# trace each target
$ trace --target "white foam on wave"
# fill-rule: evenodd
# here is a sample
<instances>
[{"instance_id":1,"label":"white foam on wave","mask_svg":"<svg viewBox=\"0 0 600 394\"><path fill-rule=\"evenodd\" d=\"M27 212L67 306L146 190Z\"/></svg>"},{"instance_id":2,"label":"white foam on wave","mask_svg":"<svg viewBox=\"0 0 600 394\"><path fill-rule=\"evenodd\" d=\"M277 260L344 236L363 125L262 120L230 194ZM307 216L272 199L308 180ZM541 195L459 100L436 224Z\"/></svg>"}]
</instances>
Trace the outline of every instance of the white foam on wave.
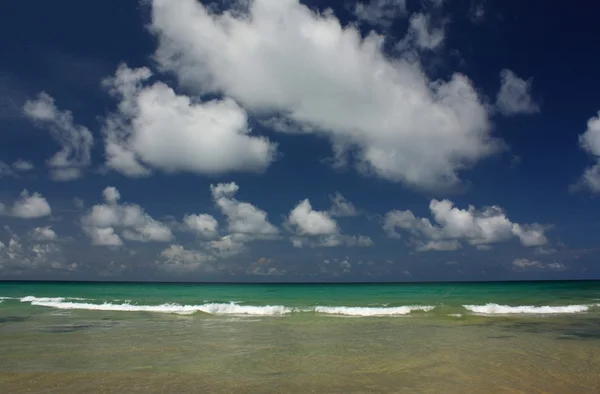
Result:
<instances>
[{"instance_id":1,"label":"white foam on wave","mask_svg":"<svg viewBox=\"0 0 600 394\"><path fill-rule=\"evenodd\" d=\"M511 306L489 303L484 305L463 305L464 308L477 314L490 315L522 314L566 314L586 312L590 309L590 305L578 305L556 306Z\"/></svg>"},{"instance_id":2,"label":"white foam on wave","mask_svg":"<svg viewBox=\"0 0 600 394\"><path fill-rule=\"evenodd\" d=\"M356 307L334 306L317 306L314 310L318 313L352 316L383 316L406 315L414 311L430 311L434 309L434 306L410 306L388 307Z\"/></svg>"},{"instance_id":3,"label":"white foam on wave","mask_svg":"<svg viewBox=\"0 0 600 394\"><path fill-rule=\"evenodd\" d=\"M81 301L83 300L87 300L89 299L74 297L43 297L27 296L19 299L22 302L62 302L66 300L77 300Z\"/></svg>"},{"instance_id":4,"label":"white foam on wave","mask_svg":"<svg viewBox=\"0 0 600 394\"><path fill-rule=\"evenodd\" d=\"M129 303L116 304L110 303L96 304L92 303L66 302L58 298L38 298L29 299L30 305L49 307L59 309L71 309L105 311L144 312L166 313L179 314L192 314L198 312L223 315L250 315L259 316L280 315L290 313L292 309L277 305L259 306L250 306L240 305L233 303L211 303L199 305L186 305L172 304L150 305L137 305Z\"/></svg>"}]
</instances>

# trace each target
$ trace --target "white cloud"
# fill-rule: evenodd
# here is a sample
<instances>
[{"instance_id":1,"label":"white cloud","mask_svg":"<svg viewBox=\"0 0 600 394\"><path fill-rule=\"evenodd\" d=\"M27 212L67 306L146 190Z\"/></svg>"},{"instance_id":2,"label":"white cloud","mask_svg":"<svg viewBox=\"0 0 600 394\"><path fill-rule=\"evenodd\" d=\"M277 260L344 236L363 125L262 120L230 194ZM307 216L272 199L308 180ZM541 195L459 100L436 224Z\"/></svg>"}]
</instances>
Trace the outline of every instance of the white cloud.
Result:
<instances>
[{"instance_id":1,"label":"white cloud","mask_svg":"<svg viewBox=\"0 0 600 394\"><path fill-rule=\"evenodd\" d=\"M250 265L246 271L246 274L250 275L265 276L282 276L286 274L286 270L274 267L269 267L269 265L273 263L273 259L268 259L263 257L259 259L255 262Z\"/></svg>"},{"instance_id":2,"label":"white cloud","mask_svg":"<svg viewBox=\"0 0 600 394\"><path fill-rule=\"evenodd\" d=\"M202 253L215 258L227 258L247 251L246 244L253 241L262 240L273 240L279 238L279 229L269 222L267 213L248 202L239 201L234 197L240 188L235 182L212 184L210 188L213 199L215 203L227 220L226 235L220 235L218 222L213 216L206 214L186 214L183 219L183 228L196 234L204 240L201 245Z\"/></svg>"},{"instance_id":3,"label":"white cloud","mask_svg":"<svg viewBox=\"0 0 600 394\"><path fill-rule=\"evenodd\" d=\"M212 271L215 269L208 263L215 258L200 251L186 249L181 245L171 245L161 252L162 260L156 263L160 269L177 272L187 272L202 269L206 271Z\"/></svg>"},{"instance_id":4,"label":"white cloud","mask_svg":"<svg viewBox=\"0 0 600 394\"><path fill-rule=\"evenodd\" d=\"M295 234L289 238L295 248L308 247L329 247L348 246L371 247L374 243L370 237L361 235L355 236L342 234L337 222L332 216L352 216L358 214L352 204L348 201L339 192L334 196L329 196L332 199L333 205L330 211L317 211L313 209L309 199L305 199L299 202L290 212L284 226Z\"/></svg>"},{"instance_id":5,"label":"white cloud","mask_svg":"<svg viewBox=\"0 0 600 394\"><path fill-rule=\"evenodd\" d=\"M184 216L184 223L188 229L194 232L201 237L210 239L218 236L218 223L216 219L210 215L206 214L190 214Z\"/></svg>"},{"instance_id":6,"label":"white cloud","mask_svg":"<svg viewBox=\"0 0 600 394\"><path fill-rule=\"evenodd\" d=\"M34 165L30 162L19 159L10 165L0 160L0 177L17 177L19 172L25 172L30 171L34 169Z\"/></svg>"},{"instance_id":7,"label":"white cloud","mask_svg":"<svg viewBox=\"0 0 600 394\"><path fill-rule=\"evenodd\" d=\"M227 219L229 233L239 237L242 236L246 239L273 239L277 237L279 233L278 228L269 222L266 212L247 202L241 202L233 198L240 187L232 181L231 183L211 185L211 192L215 202Z\"/></svg>"},{"instance_id":8,"label":"white cloud","mask_svg":"<svg viewBox=\"0 0 600 394\"><path fill-rule=\"evenodd\" d=\"M397 47L402 50L415 46L420 49L427 50L434 50L443 44L445 37L445 33L444 26L433 27L430 17L422 13L414 13L409 20L409 26L405 38L397 44Z\"/></svg>"},{"instance_id":9,"label":"white cloud","mask_svg":"<svg viewBox=\"0 0 600 394\"><path fill-rule=\"evenodd\" d=\"M341 268L345 271L349 271L351 269L352 265L346 260L342 260L344 261L340 262L340 268Z\"/></svg>"},{"instance_id":10,"label":"white cloud","mask_svg":"<svg viewBox=\"0 0 600 394\"><path fill-rule=\"evenodd\" d=\"M290 237L293 247L298 248L308 247L312 248L325 247L337 247L341 246L352 247L358 246L359 247L370 247L374 245L374 243L370 237L362 235L355 236L340 234L332 234L328 235L324 235L313 237L294 235Z\"/></svg>"},{"instance_id":11,"label":"white cloud","mask_svg":"<svg viewBox=\"0 0 600 394\"><path fill-rule=\"evenodd\" d=\"M33 163L29 161L21 160L23 159L19 159L12 163L12 166L15 170L25 172L33 170L35 167Z\"/></svg>"},{"instance_id":12,"label":"white cloud","mask_svg":"<svg viewBox=\"0 0 600 394\"><path fill-rule=\"evenodd\" d=\"M23 243L17 235L11 232L11 237L7 246L0 241L0 264L5 270L22 272L32 270L64 270L73 271L79 266L75 263L71 263L66 260L60 247L55 243L49 243L42 239L42 243L38 243L34 238L32 243Z\"/></svg>"},{"instance_id":13,"label":"white cloud","mask_svg":"<svg viewBox=\"0 0 600 394\"><path fill-rule=\"evenodd\" d=\"M558 271L566 269L566 267L564 264L556 262L549 263L545 263L535 260L530 260L523 258L518 258L513 261L512 264L513 269L518 270L554 270Z\"/></svg>"},{"instance_id":14,"label":"white cloud","mask_svg":"<svg viewBox=\"0 0 600 394\"><path fill-rule=\"evenodd\" d=\"M329 211L330 216L344 217L348 217L357 216L358 212L354 205L343 196L340 192L336 192L334 196L329 196L332 202L332 206Z\"/></svg>"},{"instance_id":15,"label":"white cloud","mask_svg":"<svg viewBox=\"0 0 600 394\"><path fill-rule=\"evenodd\" d=\"M585 132L579 136L579 141L580 147L596 159L596 164L587 168L581 178L578 184L574 185L574 189L584 187L595 193L600 193L600 110L597 115L597 116L590 118L587 123L587 128Z\"/></svg>"},{"instance_id":16,"label":"white cloud","mask_svg":"<svg viewBox=\"0 0 600 394\"><path fill-rule=\"evenodd\" d=\"M538 224L525 225L511 222L500 207L496 206L487 207L480 211L473 206L469 206L467 210L454 207L452 202L448 200L439 201L434 199L429 205L435 224L426 218L418 218L410 210L404 211L393 210L387 213L384 220L384 229L390 237L395 238L401 237L396 231L397 227L409 233L414 237L413 242L419 251L432 250L454 250L460 247L460 241L465 241L472 245L486 245L503 241L516 237L525 246L538 246L545 245L548 241L544 234L544 227Z\"/></svg>"},{"instance_id":17,"label":"white cloud","mask_svg":"<svg viewBox=\"0 0 600 394\"><path fill-rule=\"evenodd\" d=\"M37 227L33 229L30 233L30 237L35 240L40 242L47 241L53 241L57 239L58 238L56 232L50 227L52 226L46 226L42 227Z\"/></svg>"},{"instance_id":18,"label":"white cloud","mask_svg":"<svg viewBox=\"0 0 600 394\"><path fill-rule=\"evenodd\" d=\"M15 201L10 209L7 209L3 203L0 203L0 215L7 215L24 219L33 219L51 215L51 208L48 202L41 194L36 192L31 195L27 190L23 190L20 195L19 199Z\"/></svg>"},{"instance_id":19,"label":"white cloud","mask_svg":"<svg viewBox=\"0 0 600 394\"><path fill-rule=\"evenodd\" d=\"M514 223L512 229L513 234L516 235L524 246L541 246L547 244L547 239L544 233L544 227L539 225L522 225Z\"/></svg>"},{"instance_id":20,"label":"white cloud","mask_svg":"<svg viewBox=\"0 0 600 394\"><path fill-rule=\"evenodd\" d=\"M373 25L380 25L386 27L390 25L395 19L406 14L406 0L368 0L356 3L353 11L358 20L369 23Z\"/></svg>"},{"instance_id":21,"label":"white cloud","mask_svg":"<svg viewBox=\"0 0 600 394\"><path fill-rule=\"evenodd\" d=\"M339 233L339 229L336 221L325 211L314 211L311 205L309 199L304 199L291 211L288 217L288 223L295 227L296 230L299 235L308 235L312 236L319 235L329 235Z\"/></svg>"},{"instance_id":22,"label":"white cloud","mask_svg":"<svg viewBox=\"0 0 600 394\"><path fill-rule=\"evenodd\" d=\"M72 115L70 111L60 111L56 106L53 98L46 93L40 92L36 100L27 101L23 108L24 114L30 119L41 126L49 128L51 135L61 146L61 150L52 156L47 163L50 168L53 179L59 181L65 181L79 178L82 174L82 170L90 164L91 160L90 151L94 141L92 134L86 127L74 124Z\"/></svg>"},{"instance_id":23,"label":"white cloud","mask_svg":"<svg viewBox=\"0 0 600 394\"><path fill-rule=\"evenodd\" d=\"M431 240L426 242L418 241L415 242L415 246L417 251L421 252L428 251L453 251L461 248L460 242L456 240Z\"/></svg>"},{"instance_id":24,"label":"white cloud","mask_svg":"<svg viewBox=\"0 0 600 394\"><path fill-rule=\"evenodd\" d=\"M337 157L352 156L360 171L421 188L436 189L455 186L459 181L459 172L500 149L501 144L490 136L489 115L468 78L460 74L453 74L448 81L430 81L418 61L411 57L390 58L382 52L383 37L372 33L363 39L357 29L351 26L343 27L332 13L317 14L296 0L256 0L248 3L248 15L239 12L216 14L194 0L153 0L152 5L152 20L150 28L158 36L159 46L154 56L163 70L173 71L184 86L198 93L219 93L231 97L253 113L265 118L272 116L303 126L299 130L330 136Z\"/></svg>"},{"instance_id":25,"label":"white cloud","mask_svg":"<svg viewBox=\"0 0 600 394\"><path fill-rule=\"evenodd\" d=\"M357 237L357 245L363 247L369 247L374 245L374 243L370 237L361 235Z\"/></svg>"},{"instance_id":26,"label":"white cloud","mask_svg":"<svg viewBox=\"0 0 600 394\"><path fill-rule=\"evenodd\" d=\"M177 94L166 84L158 82L148 86L143 85L152 75L148 68L131 69L124 65L120 65L114 77L106 80L105 84L119 101L118 112L108 117L104 126L107 167L132 177L148 176L152 167L167 172L191 172L201 174L217 174L229 172L259 172L267 168L274 158L276 146L263 137L252 136L248 127L246 112L230 98L202 102Z\"/></svg>"},{"instance_id":27,"label":"white cloud","mask_svg":"<svg viewBox=\"0 0 600 394\"><path fill-rule=\"evenodd\" d=\"M243 241L248 240L244 238L240 239L234 235L227 235L222 237L218 240L212 241L209 243L209 247L212 252L219 257L224 258L230 257L244 252L246 248Z\"/></svg>"},{"instance_id":28,"label":"white cloud","mask_svg":"<svg viewBox=\"0 0 600 394\"><path fill-rule=\"evenodd\" d=\"M124 244L118 234L116 234L113 227L98 227L88 226L84 228L85 231L92 240L92 244L96 245L109 246L120 246Z\"/></svg>"},{"instance_id":29,"label":"white cloud","mask_svg":"<svg viewBox=\"0 0 600 394\"><path fill-rule=\"evenodd\" d=\"M485 19L486 15L486 11L484 6L483 1L478 3L477 2L473 2L468 12L468 16L471 21L476 24L478 24L482 23Z\"/></svg>"},{"instance_id":30,"label":"white cloud","mask_svg":"<svg viewBox=\"0 0 600 394\"><path fill-rule=\"evenodd\" d=\"M501 113L505 115L528 114L536 113L540 111L540 105L533 100L531 96L531 80L526 81L519 77L512 71L504 68L500 73L501 82L501 86L496 99L496 106Z\"/></svg>"},{"instance_id":31,"label":"white cloud","mask_svg":"<svg viewBox=\"0 0 600 394\"><path fill-rule=\"evenodd\" d=\"M95 205L81 219L82 226L87 235L92 239L92 243L96 245L115 246L122 245L122 237L128 240L143 242L169 242L173 237L170 228L163 223L154 219L137 204L119 204L120 193L113 187L108 187L102 192L106 203ZM116 230L121 230L121 235L117 234Z\"/></svg>"},{"instance_id":32,"label":"white cloud","mask_svg":"<svg viewBox=\"0 0 600 394\"><path fill-rule=\"evenodd\" d=\"M120 193L116 188L111 186L112 187L106 187L103 191L103 196L105 200L109 203L115 203L121 198Z\"/></svg>"}]
</instances>

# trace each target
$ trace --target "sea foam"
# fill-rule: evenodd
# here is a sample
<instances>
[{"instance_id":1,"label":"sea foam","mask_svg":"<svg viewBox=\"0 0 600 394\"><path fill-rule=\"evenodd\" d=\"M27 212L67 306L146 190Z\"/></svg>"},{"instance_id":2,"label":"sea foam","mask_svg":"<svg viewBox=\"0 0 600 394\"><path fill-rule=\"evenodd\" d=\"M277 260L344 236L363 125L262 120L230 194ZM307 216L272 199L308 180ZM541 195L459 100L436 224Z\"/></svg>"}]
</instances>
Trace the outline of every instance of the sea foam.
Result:
<instances>
[{"instance_id":1,"label":"sea foam","mask_svg":"<svg viewBox=\"0 0 600 394\"><path fill-rule=\"evenodd\" d=\"M463 305L464 308L477 314L490 315L522 314L565 314L586 312L590 309L590 305L578 305L556 306L511 306L489 303L485 305Z\"/></svg>"},{"instance_id":2,"label":"sea foam","mask_svg":"<svg viewBox=\"0 0 600 394\"><path fill-rule=\"evenodd\" d=\"M434 306L409 306L387 307L356 307L334 306L317 306L314 310L318 313L352 316L382 316L405 315L409 314L414 311L430 311L434 309Z\"/></svg>"},{"instance_id":3,"label":"sea foam","mask_svg":"<svg viewBox=\"0 0 600 394\"><path fill-rule=\"evenodd\" d=\"M198 312L221 315L251 315L258 316L281 315L292 312L291 308L277 305L257 306L252 306L240 305L233 303L210 303L199 305L186 305L172 304L150 305L137 305L129 303L113 304L115 303L105 303L101 304L74 302L65 302L63 298L58 297L54 298L38 298L29 296L21 299L22 302L30 302L32 305L49 307L59 309L73 309L103 311L144 312L183 314L192 314Z\"/></svg>"}]
</instances>

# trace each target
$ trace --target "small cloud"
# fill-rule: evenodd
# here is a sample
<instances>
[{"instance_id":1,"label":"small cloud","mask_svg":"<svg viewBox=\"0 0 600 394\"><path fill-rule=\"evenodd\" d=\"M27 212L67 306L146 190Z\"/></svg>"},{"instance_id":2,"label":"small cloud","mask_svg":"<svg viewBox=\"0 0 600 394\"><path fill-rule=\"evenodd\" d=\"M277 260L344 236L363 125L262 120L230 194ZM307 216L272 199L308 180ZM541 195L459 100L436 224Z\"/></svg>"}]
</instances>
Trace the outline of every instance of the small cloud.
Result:
<instances>
[{"instance_id":1,"label":"small cloud","mask_svg":"<svg viewBox=\"0 0 600 394\"><path fill-rule=\"evenodd\" d=\"M0 177L18 177L19 173L31 171L35 168L33 163L19 159L10 165L0 160Z\"/></svg>"},{"instance_id":2,"label":"small cloud","mask_svg":"<svg viewBox=\"0 0 600 394\"><path fill-rule=\"evenodd\" d=\"M255 262L255 264L261 265L265 265L269 264L273 262L273 259L262 257Z\"/></svg>"},{"instance_id":3,"label":"small cloud","mask_svg":"<svg viewBox=\"0 0 600 394\"><path fill-rule=\"evenodd\" d=\"M331 216L346 217L351 217L356 216L359 214L357 210L354 205L343 196L340 192L336 192L334 196L329 196L332 202L332 206L329 211Z\"/></svg>"},{"instance_id":4,"label":"small cloud","mask_svg":"<svg viewBox=\"0 0 600 394\"><path fill-rule=\"evenodd\" d=\"M557 262L545 263L535 260L531 260L524 258L519 258L512 261L512 266L514 270L524 271L527 270L550 270L561 271L566 269L567 267L563 264Z\"/></svg>"},{"instance_id":5,"label":"small cloud","mask_svg":"<svg viewBox=\"0 0 600 394\"><path fill-rule=\"evenodd\" d=\"M403 16L407 13L406 0L367 0L356 3L353 10L355 15L358 20L376 26L389 27L397 17Z\"/></svg>"},{"instance_id":6,"label":"small cloud","mask_svg":"<svg viewBox=\"0 0 600 394\"><path fill-rule=\"evenodd\" d=\"M29 232L30 237L36 241L42 242L47 241L53 241L57 239L57 235L53 229L49 225L44 227L37 227Z\"/></svg>"},{"instance_id":7,"label":"small cloud","mask_svg":"<svg viewBox=\"0 0 600 394\"><path fill-rule=\"evenodd\" d=\"M501 86L496 99L496 107L501 113L507 116L521 114L532 114L540 111L540 105L533 100L531 96L531 90L532 80L524 80L516 75L513 71L507 69L503 69L500 74L501 82Z\"/></svg>"},{"instance_id":8,"label":"small cloud","mask_svg":"<svg viewBox=\"0 0 600 394\"><path fill-rule=\"evenodd\" d=\"M69 181L82 177L83 169L89 166L91 162L91 151L94 141L91 131L86 127L74 124L72 113L68 111L60 111L56 106L53 98L45 92L41 92L36 99L27 101L23 107L23 114L38 126L48 129L53 139L61 145L61 150L53 155L47 162L53 180L60 181Z\"/></svg>"},{"instance_id":9,"label":"small cloud","mask_svg":"<svg viewBox=\"0 0 600 394\"><path fill-rule=\"evenodd\" d=\"M29 161L21 160L23 159L18 159L18 160L12 163L12 166L15 170L25 172L33 170L35 167L33 163Z\"/></svg>"},{"instance_id":10,"label":"small cloud","mask_svg":"<svg viewBox=\"0 0 600 394\"><path fill-rule=\"evenodd\" d=\"M0 215L7 215L24 219L33 219L51 215L51 207L45 198L39 193L30 194L27 190L23 190L20 195L20 198L13 203L12 208L8 209L4 204L0 203Z\"/></svg>"}]
</instances>

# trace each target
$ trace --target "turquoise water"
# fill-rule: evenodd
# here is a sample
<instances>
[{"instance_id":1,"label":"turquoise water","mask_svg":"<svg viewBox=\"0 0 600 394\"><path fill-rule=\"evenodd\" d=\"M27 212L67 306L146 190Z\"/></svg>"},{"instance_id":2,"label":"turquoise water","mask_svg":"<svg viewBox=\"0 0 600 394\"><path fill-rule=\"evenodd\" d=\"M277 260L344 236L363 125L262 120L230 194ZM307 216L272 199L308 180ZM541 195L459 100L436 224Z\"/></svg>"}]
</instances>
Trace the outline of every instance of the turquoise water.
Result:
<instances>
[{"instance_id":1,"label":"turquoise water","mask_svg":"<svg viewBox=\"0 0 600 394\"><path fill-rule=\"evenodd\" d=\"M240 307L281 306L282 314L315 311L315 307L379 308L382 313L388 312L393 315L393 307L427 307L430 314L456 314L463 313L496 314L519 313L518 307L532 306L522 314L555 312L550 308L557 308L556 312L569 312L563 308L572 307L574 312L584 309L589 313L600 311L600 282L525 282L490 283L394 284L162 284L140 283L57 283L29 282L0 283L0 295L4 300L0 308L17 304L22 307L33 306L42 306L59 309L85 309L94 308L88 304L104 305L103 310L131 307L133 312L136 308L165 306L164 310L153 309L160 312L177 312L177 306L199 307L198 313L210 313L210 309L201 306L224 304L218 314L244 314L244 308L233 308L229 312L224 305L232 303ZM481 307L475 311L465 309L465 305ZM29 296L34 302L24 302L23 298ZM546 309L534 310L538 307L551 307ZM260 313L259 308L255 308L254 313ZM179 312L190 312L190 308ZM272 314L265 310L264 315ZM495 309L490 305L499 305Z\"/></svg>"},{"instance_id":2,"label":"turquoise water","mask_svg":"<svg viewBox=\"0 0 600 394\"><path fill-rule=\"evenodd\" d=\"M39 392L73 393L106 392L170 392L301 393L402 392L413 393L516 392L581 393L600 392L600 282L557 282L413 284L250 284L50 283L0 283L0 393Z\"/></svg>"}]
</instances>

